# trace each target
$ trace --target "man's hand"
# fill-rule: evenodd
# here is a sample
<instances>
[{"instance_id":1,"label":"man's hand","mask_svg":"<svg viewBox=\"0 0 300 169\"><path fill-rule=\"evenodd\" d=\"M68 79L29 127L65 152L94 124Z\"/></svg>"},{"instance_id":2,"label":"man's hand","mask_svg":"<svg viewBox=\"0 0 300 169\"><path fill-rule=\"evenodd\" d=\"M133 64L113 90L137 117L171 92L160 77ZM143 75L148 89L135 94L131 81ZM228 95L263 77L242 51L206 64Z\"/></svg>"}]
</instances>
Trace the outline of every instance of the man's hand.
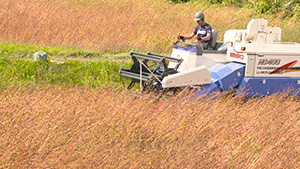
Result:
<instances>
[{"instance_id":1,"label":"man's hand","mask_svg":"<svg viewBox=\"0 0 300 169\"><path fill-rule=\"evenodd\" d=\"M177 38L178 36L178 41L182 40L184 43L185 40L184 36L178 35Z\"/></svg>"},{"instance_id":2,"label":"man's hand","mask_svg":"<svg viewBox=\"0 0 300 169\"><path fill-rule=\"evenodd\" d=\"M202 38L201 37L197 37L197 39L200 43L202 40Z\"/></svg>"}]
</instances>

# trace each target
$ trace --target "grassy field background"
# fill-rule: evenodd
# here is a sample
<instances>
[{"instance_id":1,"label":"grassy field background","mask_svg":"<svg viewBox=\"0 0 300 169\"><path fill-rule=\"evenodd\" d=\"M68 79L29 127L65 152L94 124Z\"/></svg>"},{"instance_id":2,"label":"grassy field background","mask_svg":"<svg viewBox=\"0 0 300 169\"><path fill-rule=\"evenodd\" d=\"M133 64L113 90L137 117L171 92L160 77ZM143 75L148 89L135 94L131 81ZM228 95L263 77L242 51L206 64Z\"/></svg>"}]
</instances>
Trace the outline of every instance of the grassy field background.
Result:
<instances>
[{"instance_id":1,"label":"grassy field background","mask_svg":"<svg viewBox=\"0 0 300 169\"><path fill-rule=\"evenodd\" d=\"M171 98L158 100L149 95L140 95L135 91L127 91L123 90L117 71L121 61L129 50L148 51L169 54L177 34L190 34L196 23L192 21L194 13L200 10L205 12L208 21L219 33L220 42L226 29L244 29L252 18L269 18L269 25L283 27L283 41L293 41L300 42L299 29L299 22L297 18L282 18L283 14L271 15L255 15L253 9L192 3L174 4L160 0L131 1L127 0L73 0L59 1L33 0L27 1L5 0L0 2L0 47L0 168L300 168L300 106L298 97L288 97L284 94L246 100L240 97L232 97L229 92L217 97L201 97L196 99L190 95L183 93ZM33 53L42 50L47 52L51 60L64 62L64 64L33 62Z\"/></svg>"},{"instance_id":2,"label":"grassy field background","mask_svg":"<svg viewBox=\"0 0 300 169\"><path fill-rule=\"evenodd\" d=\"M254 9L223 6L221 8L215 5L200 3L173 4L162 0L147 0L143 1L133 0L124 0L120 1L114 0L68 0L64 1L54 0L50 1L44 0L33 0L27 1L11 0L9 1L1 1L0 4L3 8L0 12L0 41L17 41L25 43L44 45L51 45L81 48L103 52L135 50L145 50L153 52L166 53L170 53L172 48L172 44L176 39L176 35L181 34L186 35L191 33L197 23L193 21L194 13L201 10L205 13L207 22L211 24L213 28L219 31L219 36L218 40L222 41L225 31L229 29L245 29L249 21L253 18L269 18L269 26L278 26L283 28L283 41L295 41L300 42L299 33L299 18L290 18L282 19L283 14L271 15L254 15Z\"/></svg>"}]
</instances>

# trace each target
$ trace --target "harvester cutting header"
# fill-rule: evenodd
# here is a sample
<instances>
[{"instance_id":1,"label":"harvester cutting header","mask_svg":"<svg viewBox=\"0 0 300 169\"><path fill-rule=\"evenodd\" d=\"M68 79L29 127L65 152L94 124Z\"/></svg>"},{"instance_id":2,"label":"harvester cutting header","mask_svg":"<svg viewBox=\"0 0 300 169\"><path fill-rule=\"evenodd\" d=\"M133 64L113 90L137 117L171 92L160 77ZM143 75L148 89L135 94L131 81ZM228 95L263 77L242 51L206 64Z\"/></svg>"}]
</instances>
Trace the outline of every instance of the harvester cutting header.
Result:
<instances>
[{"instance_id":1,"label":"harvester cutting header","mask_svg":"<svg viewBox=\"0 0 300 169\"><path fill-rule=\"evenodd\" d=\"M145 87L159 89L179 88L188 86L196 88L199 95L211 92L222 91L227 91L233 88L237 88L237 95L242 93L247 96L268 95L289 91L291 95L297 95L300 85L300 45L296 43L281 43L281 28L277 27L268 27L266 19L252 19L247 26L247 29L233 30L226 31L223 42L218 42L217 37L218 33L215 29L212 33L212 40L210 48L203 50L201 43L189 43L185 42L181 39L174 43L171 56L166 56L150 53L146 54L130 52L131 57L134 63L129 70L120 66L120 75L131 78L130 89L134 83L141 83Z\"/></svg>"}]
</instances>

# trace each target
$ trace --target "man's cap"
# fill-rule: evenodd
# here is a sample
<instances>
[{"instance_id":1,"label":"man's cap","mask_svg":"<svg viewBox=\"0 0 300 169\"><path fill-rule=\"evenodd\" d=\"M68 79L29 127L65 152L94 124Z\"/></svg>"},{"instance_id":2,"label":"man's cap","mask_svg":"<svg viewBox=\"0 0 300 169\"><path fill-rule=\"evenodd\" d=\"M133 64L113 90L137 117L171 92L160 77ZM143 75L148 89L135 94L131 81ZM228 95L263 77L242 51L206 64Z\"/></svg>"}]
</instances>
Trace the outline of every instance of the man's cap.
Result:
<instances>
[{"instance_id":1,"label":"man's cap","mask_svg":"<svg viewBox=\"0 0 300 169\"><path fill-rule=\"evenodd\" d=\"M203 19L205 17L202 11L200 11L196 13L195 16L194 21L197 21Z\"/></svg>"}]
</instances>

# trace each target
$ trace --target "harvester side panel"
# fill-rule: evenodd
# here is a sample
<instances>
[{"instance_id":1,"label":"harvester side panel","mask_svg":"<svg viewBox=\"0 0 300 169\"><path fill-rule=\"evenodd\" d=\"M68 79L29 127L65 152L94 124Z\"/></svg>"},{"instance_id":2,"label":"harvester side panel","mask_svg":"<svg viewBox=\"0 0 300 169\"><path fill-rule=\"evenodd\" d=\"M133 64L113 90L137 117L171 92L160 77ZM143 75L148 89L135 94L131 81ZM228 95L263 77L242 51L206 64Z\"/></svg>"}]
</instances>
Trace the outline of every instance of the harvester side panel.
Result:
<instances>
[{"instance_id":1,"label":"harvester side panel","mask_svg":"<svg viewBox=\"0 0 300 169\"><path fill-rule=\"evenodd\" d=\"M248 57L247 69L246 76L249 77L300 77L300 55L292 55L284 54L280 55L276 54L259 54L254 57ZM250 71L252 68L252 72Z\"/></svg>"},{"instance_id":2,"label":"harvester side panel","mask_svg":"<svg viewBox=\"0 0 300 169\"><path fill-rule=\"evenodd\" d=\"M243 95L247 96L251 96L270 95L276 93L291 92L288 94L293 95L297 95L300 85L300 78L290 78L286 77L282 78L274 78L270 77L266 78L267 77L262 78L256 77L244 77L239 87L237 95L245 94Z\"/></svg>"}]
</instances>

